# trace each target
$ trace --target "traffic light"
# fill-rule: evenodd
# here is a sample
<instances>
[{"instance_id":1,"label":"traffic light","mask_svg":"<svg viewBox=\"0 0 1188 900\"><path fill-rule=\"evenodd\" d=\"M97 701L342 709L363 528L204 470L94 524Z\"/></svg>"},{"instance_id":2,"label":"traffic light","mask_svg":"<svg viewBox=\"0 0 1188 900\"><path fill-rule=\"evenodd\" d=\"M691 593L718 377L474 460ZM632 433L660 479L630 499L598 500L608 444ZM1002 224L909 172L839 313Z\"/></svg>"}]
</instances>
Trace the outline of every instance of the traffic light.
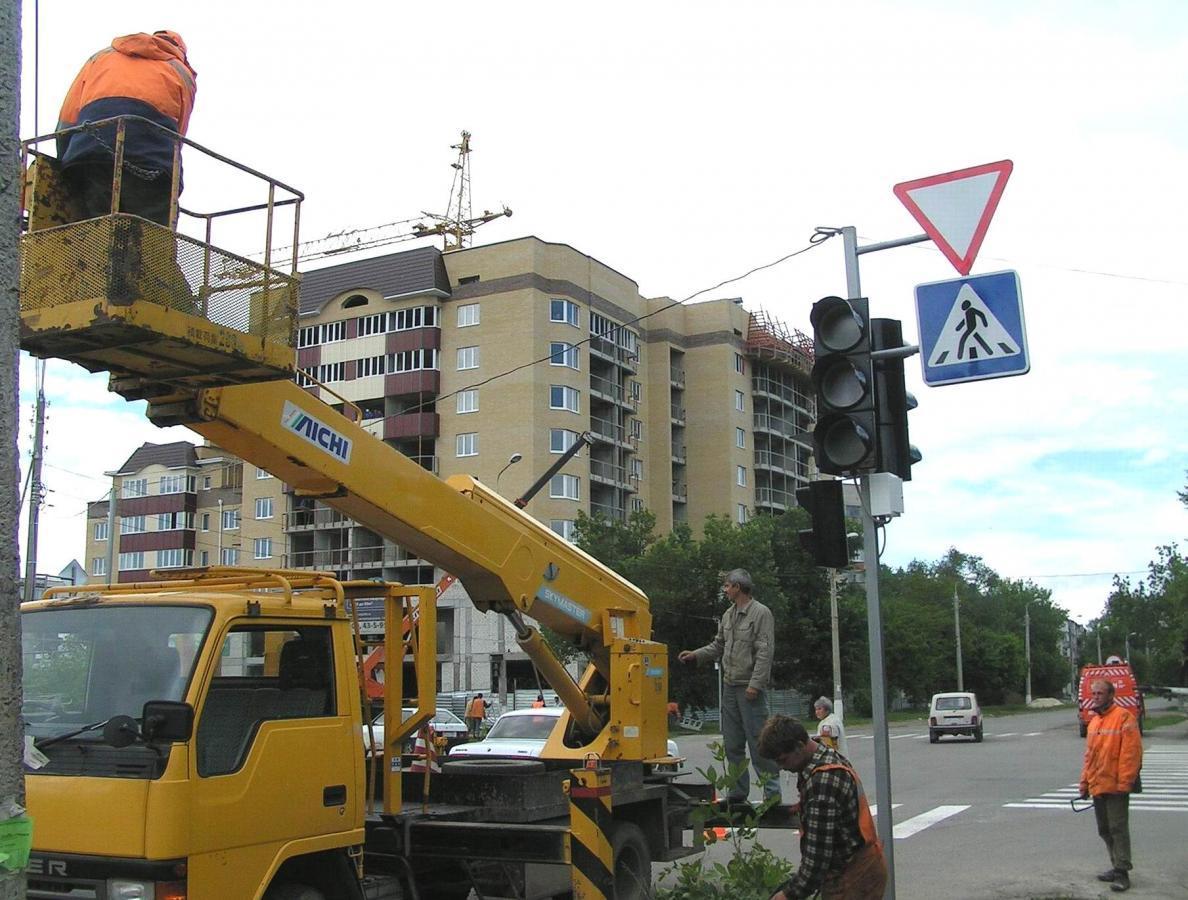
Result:
<instances>
[{"instance_id":1,"label":"traffic light","mask_svg":"<svg viewBox=\"0 0 1188 900\"><path fill-rule=\"evenodd\" d=\"M809 483L809 487L797 489L796 496L798 505L810 514L812 521L812 528L800 530L798 534L801 545L813 558L817 565L832 568L846 568L849 564L849 555L846 531L841 480L823 480Z\"/></svg>"},{"instance_id":2,"label":"traffic light","mask_svg":"<svg viewBox=\"0 0 1188 900\"><path fill-rule=\"evenodd\" d=\"M824 473L843 475L873 471L877 461L877 423L868 301L864 298L846 300L832 295L813 304L810 320L813 326L815 360L812 376L817 402L817 421L813 433L814 453L818 470Z\"/></svg>"},{"instance_id":3,"label":"traffic light","mask_svg":"<svg viewBox=\"0 0 1188 900\"><path fill-rule=\"evenodd\" d=\"M920 451L909 442L908 412L918 406L915 397L906 390L903 357L893 356L874 360L873 368L875 388L877 431L876 435L877 459L876 471L892 473L905 481L911 480L911 466L922 458ZM871 344L874 351L892 350L902 346L902 322L891 319L874 319L871 323Z\"/></svg>"}]
</instances>

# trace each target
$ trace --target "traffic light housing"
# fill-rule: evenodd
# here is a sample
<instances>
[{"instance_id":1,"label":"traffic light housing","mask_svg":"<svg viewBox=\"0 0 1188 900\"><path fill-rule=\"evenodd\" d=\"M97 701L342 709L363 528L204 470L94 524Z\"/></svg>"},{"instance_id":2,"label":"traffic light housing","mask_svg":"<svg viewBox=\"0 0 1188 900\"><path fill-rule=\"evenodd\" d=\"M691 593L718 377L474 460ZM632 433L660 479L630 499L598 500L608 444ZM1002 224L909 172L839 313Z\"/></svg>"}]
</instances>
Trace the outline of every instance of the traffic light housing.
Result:
<instances>
[{"instance_id":1,"label":"traffic light housing","mask_svg":"<svg viewBox=\"0 0 1188 900\"><path fill-rule=\"evenodd\" d=\"M817 419L813 434L814 454L819 472L837 475L847 475L875 470L877 462L877 416L868 302L865 298L843 299L832 295L817 301L813 306L810 319L814 333L814 363L812 377L817 403Z\"/></svg>"},{"instance_id":2,"label":"traffic light housing","mask_svg":"<svg viewBox=\"0 0 1188 900\"><path fill-rule=\"evenodd\" d=\"M915 397L906 390L903 357L892 356L874 360L873 368L875 389L877 430L876 435L876 471L892 473L905 481L911 480L911 466L922 458L921 453L909 441L908 412L918 406ZM893 350L903 345L901 320L875 319L871 323L871 343L873 351Z\"/></svg>"},{"instance_id":3,"label":"traffic light housing","mask_svg":"<svg viewBox=\"0 0 1188 900\"><path fill-rule=\"evenodd\" d=\"M832 568L846 568L849 564L849 556L841 480L823 480L809 483L808 487L796 489L797 504L808 512L812 520L812 528L799 530L798 536L801 545L813 558L817 565Z\"/></svg>"}]
</instances>

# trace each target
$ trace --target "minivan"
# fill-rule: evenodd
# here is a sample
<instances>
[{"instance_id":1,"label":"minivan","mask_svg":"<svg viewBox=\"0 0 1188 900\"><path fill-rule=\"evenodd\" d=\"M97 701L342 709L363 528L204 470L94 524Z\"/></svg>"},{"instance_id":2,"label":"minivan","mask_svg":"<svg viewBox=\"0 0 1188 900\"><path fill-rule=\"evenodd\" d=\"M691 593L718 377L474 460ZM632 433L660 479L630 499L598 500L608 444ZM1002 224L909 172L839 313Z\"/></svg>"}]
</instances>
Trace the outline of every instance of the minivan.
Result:
<instances>
[{"instance_id":1,"label":"minivan","mask_svg":"<svg viewBox=\"0 0 1188 900\"><path fill-rule=\"evenodd\" d=\"M946 692L934 694L931 699L929 718L929 737L930 743L936 744L942 735L971 735L976 743L983 740L983 716L976 695L971 692Z\"/></svg>"}]
</instances>

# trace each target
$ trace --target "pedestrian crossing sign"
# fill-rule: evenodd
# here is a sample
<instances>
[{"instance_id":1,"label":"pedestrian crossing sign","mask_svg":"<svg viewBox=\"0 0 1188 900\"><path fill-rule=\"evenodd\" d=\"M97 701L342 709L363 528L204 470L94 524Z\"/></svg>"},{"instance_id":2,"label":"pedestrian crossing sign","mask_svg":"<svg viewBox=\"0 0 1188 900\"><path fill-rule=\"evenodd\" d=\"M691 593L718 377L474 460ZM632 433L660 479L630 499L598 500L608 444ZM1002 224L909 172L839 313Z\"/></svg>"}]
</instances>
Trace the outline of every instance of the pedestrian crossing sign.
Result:
<instances>
[{"instance_id":1,"label":"pedestrian crossing sign","mask_svg":"<svg viewBox=\"0 0 1188 900\"><path fill-rule=\"evenodd\" d=\"M924 383L933 386L1026 374L1030 367L1018 274L1013 270L917 285L915 292Z\"/></svg>"}]
</instances>

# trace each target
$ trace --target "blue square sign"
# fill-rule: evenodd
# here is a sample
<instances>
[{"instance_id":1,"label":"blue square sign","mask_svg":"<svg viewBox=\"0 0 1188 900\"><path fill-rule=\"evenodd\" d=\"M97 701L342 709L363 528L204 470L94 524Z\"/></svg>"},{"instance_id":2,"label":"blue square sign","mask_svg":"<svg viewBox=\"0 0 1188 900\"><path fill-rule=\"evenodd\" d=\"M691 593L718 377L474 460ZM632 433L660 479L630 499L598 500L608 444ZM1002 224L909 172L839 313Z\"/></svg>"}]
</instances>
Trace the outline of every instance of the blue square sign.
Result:
<instances>
[{"instance_id":1,"label":"blue square sign","mask_svg":"<svg viewBox=\"0 0 1188 900\"><path fill-rule=\"evenodd\" d=\"M1014 270L917 285L915 291L924 383L932 386L1026 374L1030 369L1019 278Z\"/></svg>"}]
</instances>

